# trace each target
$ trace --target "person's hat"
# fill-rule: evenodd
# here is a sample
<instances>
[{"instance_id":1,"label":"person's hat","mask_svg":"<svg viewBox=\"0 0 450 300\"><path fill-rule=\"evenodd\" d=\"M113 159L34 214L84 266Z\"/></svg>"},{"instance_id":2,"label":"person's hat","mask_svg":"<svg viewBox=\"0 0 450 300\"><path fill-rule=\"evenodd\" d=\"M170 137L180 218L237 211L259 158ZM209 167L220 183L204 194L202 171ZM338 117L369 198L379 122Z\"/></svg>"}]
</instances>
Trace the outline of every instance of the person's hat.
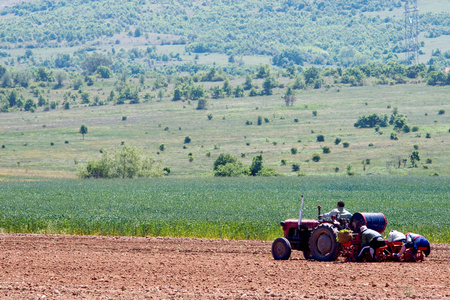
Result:
<instances>
[{"instance_id":1,"label":"person's hat","mask_svg":"<svg viewBox=\"0 0 450 300\"><path fill-rule=\"evenodd\" d=\"M364 225L360 227L360 232L363 232L367 230L367 226Z\"/></svg>"}]
</instances>

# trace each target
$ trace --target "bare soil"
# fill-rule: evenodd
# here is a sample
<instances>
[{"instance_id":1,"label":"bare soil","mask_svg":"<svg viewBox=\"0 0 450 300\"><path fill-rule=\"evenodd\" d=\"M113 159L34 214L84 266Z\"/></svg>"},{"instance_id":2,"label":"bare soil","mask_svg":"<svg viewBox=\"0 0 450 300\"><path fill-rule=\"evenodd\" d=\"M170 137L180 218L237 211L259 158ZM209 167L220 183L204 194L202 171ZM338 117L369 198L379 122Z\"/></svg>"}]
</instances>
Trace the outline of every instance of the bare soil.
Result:
<instances>
[{"instance_id":1,"label":"bare soil","mask_svg":"<svg viewBox=\"0 0 450 300\"><path fill-rule=\"evenodd\" d=\"M174 238L154 238L40 235L0 234L0 299L237 299L400 299L404 298L427 299L450 299L450 244L433 244L431 254L424 262L416 263L387 262L381 263L347 263L340 260L333 262L319 262L304 259L302 253L295 251L289 261L274 261L271 255L271 242L261 241L241 241Z\"/></svg>"}]
</instances>

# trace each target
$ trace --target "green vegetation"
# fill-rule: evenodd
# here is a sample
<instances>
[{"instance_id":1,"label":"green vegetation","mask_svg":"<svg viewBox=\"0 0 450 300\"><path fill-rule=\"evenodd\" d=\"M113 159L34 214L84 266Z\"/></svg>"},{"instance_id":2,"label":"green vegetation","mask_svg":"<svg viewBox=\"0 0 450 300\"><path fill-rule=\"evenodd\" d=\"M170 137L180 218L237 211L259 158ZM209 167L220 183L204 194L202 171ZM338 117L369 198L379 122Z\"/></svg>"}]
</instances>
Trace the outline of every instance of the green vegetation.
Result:
<instances>
[{"instance_id":1,"label":"green vegetation","mask_svg":"<svg viewBox=\"0 0 450 300\"><path fill-rule=\"evenodd\" d=\"M109 156L106 151L100 150L104 154L100 160L92 160L88 161L87 166L79 169L77 175L81 178L125 178L148 177L159 177L169 174L165 173L163 167L152 158L146 158L142 156L142 151L143 150L131 145L124 145L119 149L115 149L114 154ZM160 147L160 151L164 151L164 146Z\"/></svg>"},{"instance_id":2,"label":"green vegetation","mask_svg":"<svg viewBox=\"0 0 450 300\"><path fill-rule=\"evenodd\" d=\"M324 180L320 177L280 177L212 178L165 178L122 180L61 180L39 181L14 181L2 182L0 197L0 227L3 232L85 234L100 235L174 236L213 238L252 239L272 240L282 234L278 224L281 220L298 217L300 195L305 194L304 218L317 218L317 205L321 205L324 210L334 208L337 200L344 199L350 212L384 212L388 222L387 232L391 229L421 233L433 242L450 242L450 220L446 217L450 212L448 202L450 191L447 177L336 177Z\"/></svg>"}]
</instances>

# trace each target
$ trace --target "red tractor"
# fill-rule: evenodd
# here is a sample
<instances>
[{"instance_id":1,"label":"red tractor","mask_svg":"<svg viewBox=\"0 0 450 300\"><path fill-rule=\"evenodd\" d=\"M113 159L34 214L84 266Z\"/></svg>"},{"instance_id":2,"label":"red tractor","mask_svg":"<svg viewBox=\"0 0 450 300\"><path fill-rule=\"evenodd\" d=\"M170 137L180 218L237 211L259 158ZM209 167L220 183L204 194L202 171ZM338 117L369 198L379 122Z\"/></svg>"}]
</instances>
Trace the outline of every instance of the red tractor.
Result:
<instances>
[{"instance_id":1,"label":"red tractor","mask_svg":"<svg viewBox=\"0 0 450 300\"><path fill-rule=\"evenodd\" d=\"M288 219L280 223L281 227L284 232L284 237L277 238L272 245L272 254L275 260L285 260L289 259L292 249L303 252L305 259L314 259L320 261L334 261L341 255L345 257L350 261L356 252L360 249L361 241L361 235L359 232L359 228L364 225L381 233L385 230L387 224L386 219L382 213L355 213L350 220L342 219L338 216L330 221L323 220L320 212L321 206L318 206L318 220L308 219L302 219L303 201L302 195L302 205L300 210L299 219ZM338 236L339 230L348 229L352 231L351 236L351 241L339 242Z\"/></svg>"}]
</instances>

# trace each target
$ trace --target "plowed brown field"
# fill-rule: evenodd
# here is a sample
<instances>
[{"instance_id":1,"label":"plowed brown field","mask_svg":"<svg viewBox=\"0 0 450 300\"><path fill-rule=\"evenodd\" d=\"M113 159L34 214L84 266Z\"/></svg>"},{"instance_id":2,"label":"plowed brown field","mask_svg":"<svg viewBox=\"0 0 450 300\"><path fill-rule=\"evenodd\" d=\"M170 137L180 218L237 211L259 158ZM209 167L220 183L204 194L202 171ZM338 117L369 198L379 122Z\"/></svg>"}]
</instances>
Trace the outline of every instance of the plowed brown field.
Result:
<instances>
[{"instance_id":1,"label":"plowed brown field","mask_svg":"<svg viewBox=\"0 0 450 300\"><path fill-rule=\"evenodd\" d=\"M373 263L319 262L305 260L300 252L294 252L289 261L274 261L270 255L271 242L259 241L241 241L174 238L100 237L86 236L40 235L0 234L0 299L306 299L399 299L404 298L427 299L450 299L450 244L433 244L431 255L420 263L403 263L395 262Z\"/></svg>"}]
</instances>

